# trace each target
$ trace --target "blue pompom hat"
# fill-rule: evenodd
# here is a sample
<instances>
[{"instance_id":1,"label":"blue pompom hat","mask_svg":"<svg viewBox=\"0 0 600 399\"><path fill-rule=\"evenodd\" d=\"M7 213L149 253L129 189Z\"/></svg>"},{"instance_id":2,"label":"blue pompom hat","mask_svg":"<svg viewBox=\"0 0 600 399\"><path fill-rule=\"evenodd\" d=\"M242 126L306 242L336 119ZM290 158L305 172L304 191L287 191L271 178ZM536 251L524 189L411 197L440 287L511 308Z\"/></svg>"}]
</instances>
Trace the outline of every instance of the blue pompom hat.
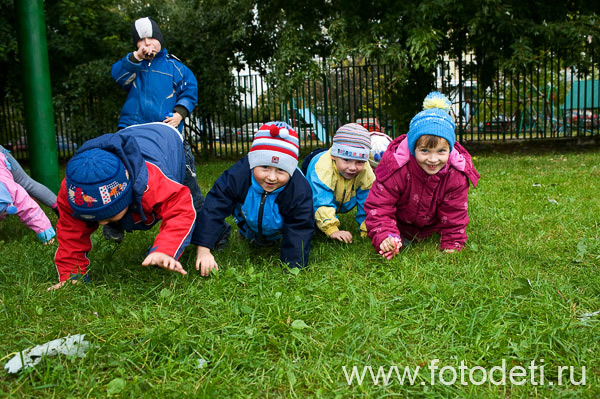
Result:
<instances>
[{"instance_id":1,"label":"blue pompom hat","mask_svg":"<svg viewBox=\"0 0 600 399\"><path fill-rule=\"evenodd\" d=\"M117 214L131 204L132 198L132 184L129 174L122 161L114 154L104 150L94 148L77 154L68 162L66 170L66 184L69 203L73 211L73 216L86 221L98 221L107 219Z\"/></svg>"},{"instance_id":2,"label":"blue pompom hat","mask_svg":"<svg viewBox=\"0 0 600 399\"><path fill-rule=\"evenodd\" d=\"M446 96L438 92L431 92L425 99L423 104L424 110L415 115L411 121L409 127L409 131L407 135L407 143L411 154L415 157L415 145L419 138L424 135L431 135L441 137L447 140L452 151L455 141L455 124L453 119L449 113L451 103Z\"/></svg>"}]
</instances>

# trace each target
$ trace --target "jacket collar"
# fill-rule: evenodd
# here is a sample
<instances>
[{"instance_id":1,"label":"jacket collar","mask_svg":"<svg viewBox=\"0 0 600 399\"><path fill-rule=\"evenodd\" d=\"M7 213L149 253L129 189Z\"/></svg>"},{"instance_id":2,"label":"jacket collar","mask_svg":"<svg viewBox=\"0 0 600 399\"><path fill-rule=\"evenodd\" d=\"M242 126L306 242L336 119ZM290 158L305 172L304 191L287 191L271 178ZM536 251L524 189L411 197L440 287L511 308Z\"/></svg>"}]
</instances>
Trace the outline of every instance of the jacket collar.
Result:
<instances>
[{"instance_id":1,"label":"jacket collar","mask_svg":"<svg viewBox=\"0 0 600 399\"><path fill-rule=\"evenodd\" d=\"M393 173L408 163L412 156L408 148L408 142L405 134L392 141L384 153L383 158L375 171L376 176L378 180L385 180ZM447 166L440 172L447 171L450 166L464 173L469 179L475 188L480 176L473 166L472 159L469 153L457 141L450 154Z\"/></svg>"}]
</instances>

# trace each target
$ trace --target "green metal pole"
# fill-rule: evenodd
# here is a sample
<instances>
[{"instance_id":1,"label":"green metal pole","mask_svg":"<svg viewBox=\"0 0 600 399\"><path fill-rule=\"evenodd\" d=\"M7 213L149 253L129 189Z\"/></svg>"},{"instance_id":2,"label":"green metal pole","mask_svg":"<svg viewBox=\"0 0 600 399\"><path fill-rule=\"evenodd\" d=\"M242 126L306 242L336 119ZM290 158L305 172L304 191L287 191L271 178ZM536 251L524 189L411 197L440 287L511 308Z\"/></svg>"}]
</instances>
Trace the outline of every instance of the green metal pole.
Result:
<instances>
[{"instance_id":1,"label":"green metal pole","mask_svg":"<svg viewBox=\"0 0 600 399\"><path fill-rule=\"evenodd\" d=\"M59 183L59 171L51 90L43 0L15 0L15 7L17 14L19 52L22 71L24 107L28 141L29 158L32 177L52 190L58 193Z\"/></svg>"}]
</instances>

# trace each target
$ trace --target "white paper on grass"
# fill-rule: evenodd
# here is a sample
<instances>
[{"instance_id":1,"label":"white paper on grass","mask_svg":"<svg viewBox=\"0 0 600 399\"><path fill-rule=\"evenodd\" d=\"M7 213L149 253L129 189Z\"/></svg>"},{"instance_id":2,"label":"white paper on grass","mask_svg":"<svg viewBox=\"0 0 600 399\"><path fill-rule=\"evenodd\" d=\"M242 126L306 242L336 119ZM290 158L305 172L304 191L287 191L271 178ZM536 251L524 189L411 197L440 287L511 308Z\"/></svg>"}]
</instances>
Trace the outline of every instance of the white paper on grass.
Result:
<instances>
[{"instance_id":1,"label":"white paper on grass","mask_svg":"<svg viewBox=\"0 0 600 399\"><path fill-rule=\"evenodd\" d=\"M202 358L198 359L197 360L197 368L200 369L201 369L208 365L209 362L205 359Z\"/></svg>"},{"instance_id":2,"label":"white paper on grass","mask_svg":"<svg viewBox=\"0 0 600 399\"><path fill-rule=\"evenodd\" d=\"M10 360L6 364L4 368L8 370L8 373L16 373L24 368L32 367L38 364L43 356L54 356L60 353L64 355L71 356L76 355L80 357L86 357L85 352L89 347L89 342L84 340L85 334L76 334L54 340L41 345L26 349L18 353Z\"/></svg>"},{"instance_id":3,"label":"white paper on grass","mask_svg":"<svg viewBox=\"0 0 600 399\"><path fill-rule=\"evenodd\" d=\"M581 314L578 318L581 321L585 321L593 317L600 315L600 310L594 312Z\"/></svg>"}]
</instances>

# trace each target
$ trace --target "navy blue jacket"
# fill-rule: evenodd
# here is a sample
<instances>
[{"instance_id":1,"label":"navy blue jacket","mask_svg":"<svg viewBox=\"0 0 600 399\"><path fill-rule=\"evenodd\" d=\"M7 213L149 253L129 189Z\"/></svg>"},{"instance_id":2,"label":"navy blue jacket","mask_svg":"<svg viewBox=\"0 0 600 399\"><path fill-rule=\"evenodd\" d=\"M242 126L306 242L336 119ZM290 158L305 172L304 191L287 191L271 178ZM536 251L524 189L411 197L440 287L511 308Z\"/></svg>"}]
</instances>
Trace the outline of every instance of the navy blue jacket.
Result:
<instances>
[{"instance_id":1,"label":"navy blue jacket","mask_svg":"<svg viewBox=\"0 0 600 399\"><path fill-rule=\"evenodd\" d=\"M308 264L311 240L314 233L315 223L312 200L312 192L306 179L300 171L296 170L288 182L278 194L275 200L283 219L281 251L280 256L281 261L288 264L292 267L304 267ZM252 175L247 155L221 175L207 195L205 203L197 222L197 228L202 230L201 239L198 245L213 249L225 224L225 218L231 215L236 205L244 203L251 187Z\"/></svg>"},{"instance_id":2,"label":"navy blue jacket","mask_svg":"<svg viewBox=\"0 0 600 399\"><path fill-rule=\"evenodd\" d=\"M140 213L142 197L148 184L148 172L145 164L145 160L158 167L167 178L183 184L186 170L183 143L183 138L176 129L166 124L158 122L132 126L113 134L109 133L87 141L75 152L78 153L95 148L99 148L115 154L122 160L127 170L132 174L133 188L132 210Z\"/></svg>"}]
</instances>

